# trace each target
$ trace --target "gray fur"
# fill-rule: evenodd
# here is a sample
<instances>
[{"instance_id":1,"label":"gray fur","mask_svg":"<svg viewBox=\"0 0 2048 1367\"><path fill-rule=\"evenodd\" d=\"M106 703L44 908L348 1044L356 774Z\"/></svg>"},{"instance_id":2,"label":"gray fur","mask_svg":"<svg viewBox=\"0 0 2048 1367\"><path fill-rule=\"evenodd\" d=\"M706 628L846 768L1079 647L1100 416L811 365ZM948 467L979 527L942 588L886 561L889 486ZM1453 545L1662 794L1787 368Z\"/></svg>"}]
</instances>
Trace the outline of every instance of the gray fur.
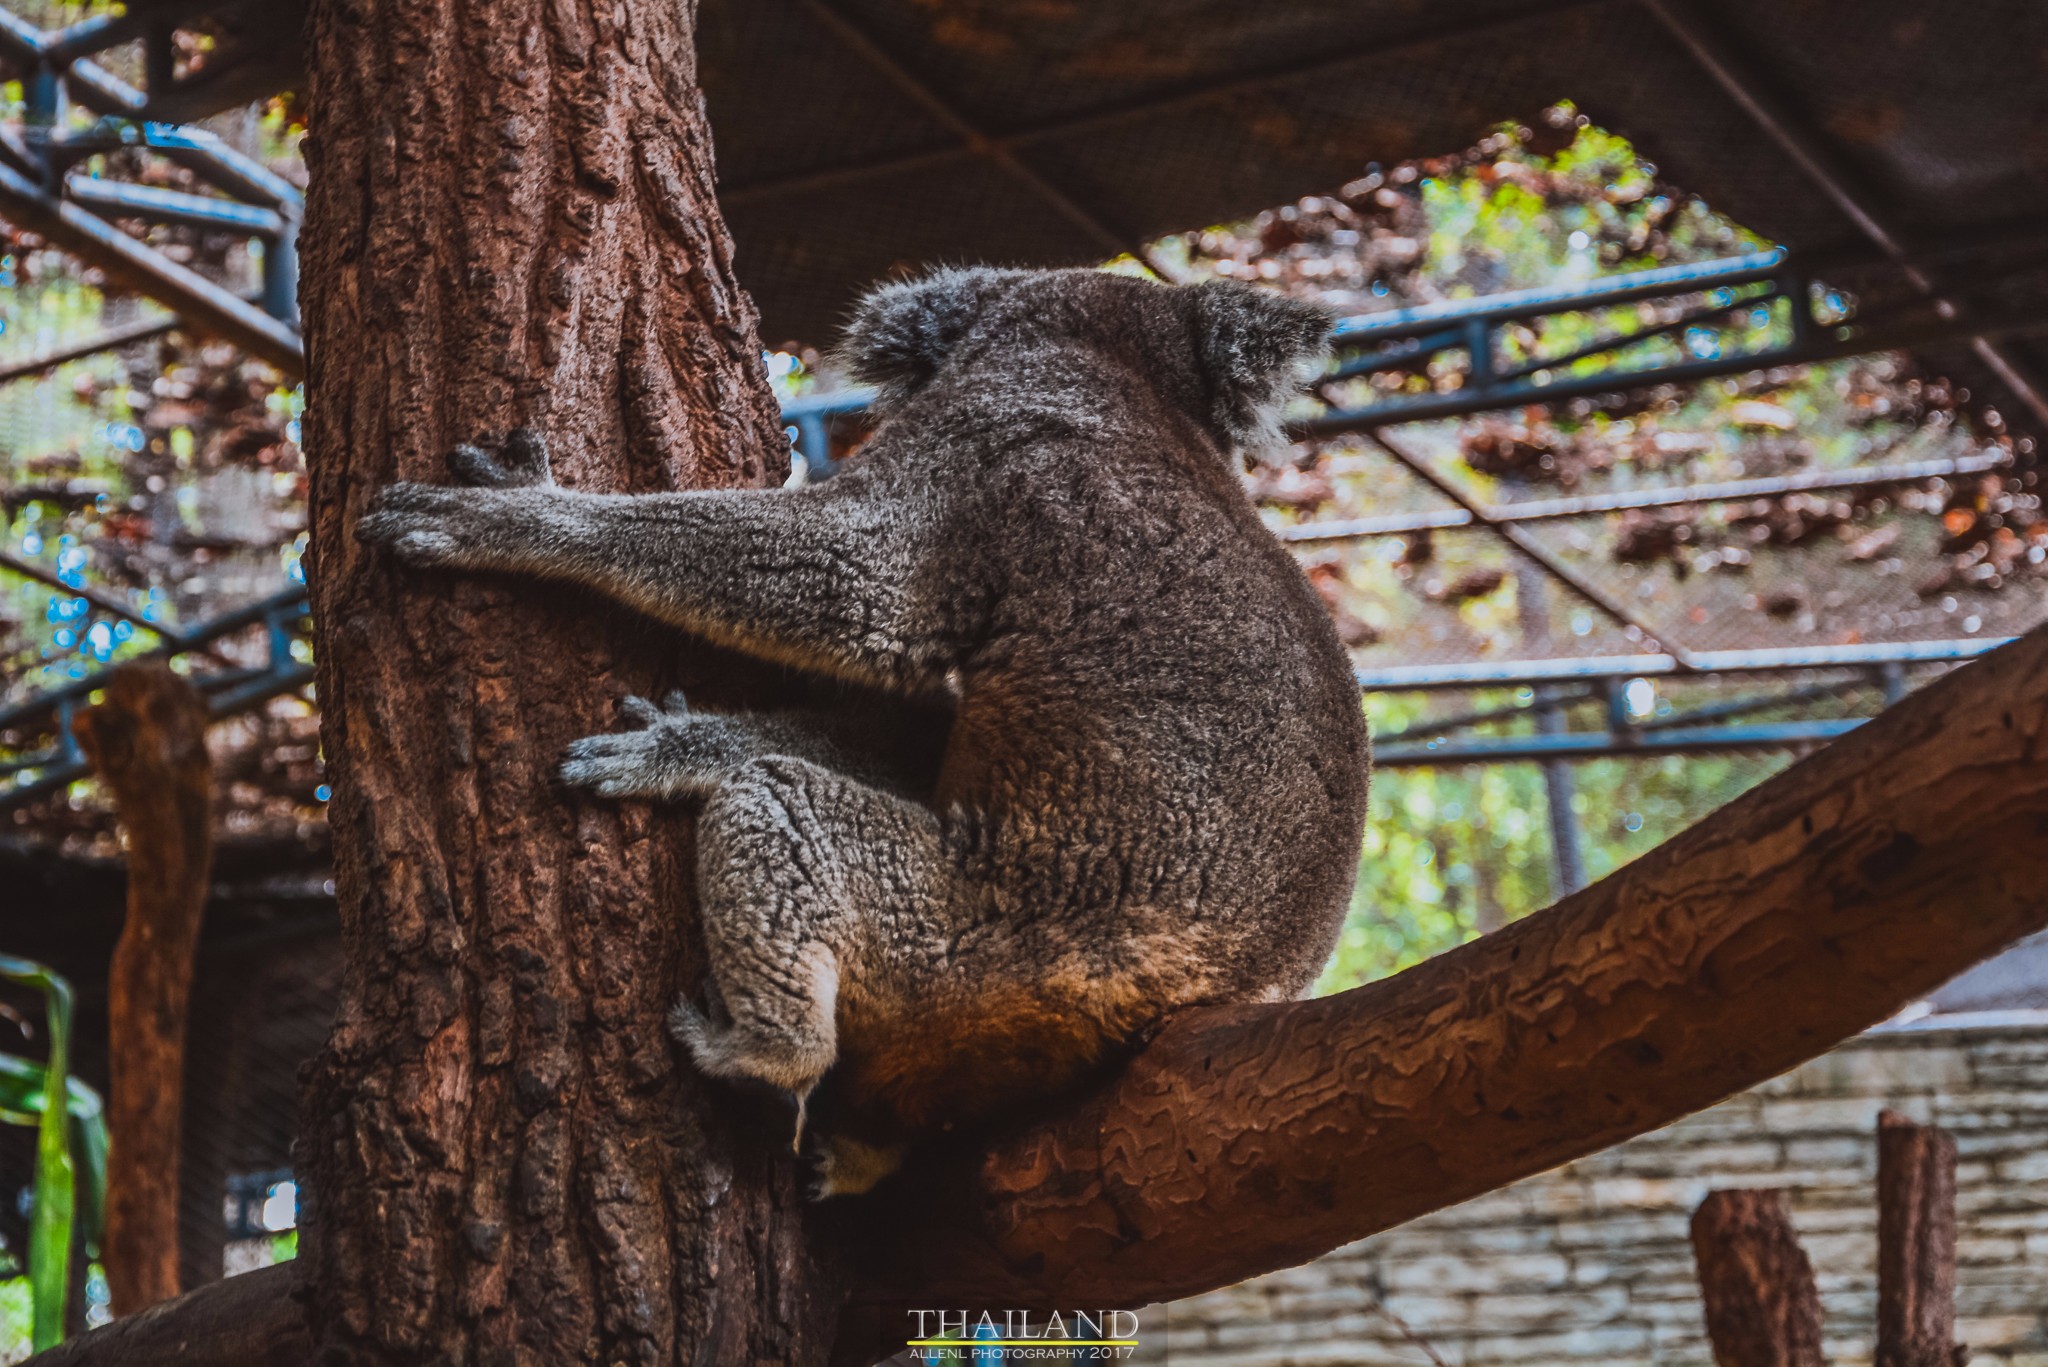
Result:
<instances>
[{"instance_id":1,"label":"gray fur","mask_svg":"<svg viewBox=\"0 0 2048 1367\"><path fill-rule=\"evenodd\" d=\"M1298 996L1332 950L1354 877L1366 799L1368 743L1349 663L1315 594L1246 500L1234 467L1322 346L1330 320L1316 308L1231 283L1171 288L1102 273L963 270L879 289L862 304L848 335L848 360L883 387L884 417L858 461L831 482L795 489L618 496L560 490L526 438L496 458L466 449L453 464L474 487L392 486L358 532L413 566L528 573L588 585L680 627L776 660L913 694L955 695L955 720L934 792L894 791L810 720L629 705L636 728L575 743L562 772L605 796L701 800L698 875L716 1009L679 1006L676 1031L701 1068L810 1095L827 1072L874 1142L848 1140L837 1190L866 1183L901 1136L984 1115L1074 1081L1177 1006Z\"/></svg>"}]
</instances>

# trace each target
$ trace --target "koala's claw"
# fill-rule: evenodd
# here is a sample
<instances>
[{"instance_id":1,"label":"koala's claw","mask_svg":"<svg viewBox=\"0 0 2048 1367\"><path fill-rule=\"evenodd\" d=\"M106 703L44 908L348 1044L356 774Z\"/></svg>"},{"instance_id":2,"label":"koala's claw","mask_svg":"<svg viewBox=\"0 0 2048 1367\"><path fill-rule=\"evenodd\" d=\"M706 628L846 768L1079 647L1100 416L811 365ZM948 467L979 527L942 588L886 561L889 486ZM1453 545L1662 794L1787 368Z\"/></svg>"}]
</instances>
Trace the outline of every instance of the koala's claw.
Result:
<instances>
[{"instance_id":1,"label":"koala's claw","mask_svg":"<svg viewBox=\"0 0 2048 1367\"><path fill-rule=\"evenodd\" d=\"M489 453L474 445L460 444L451 451L447 459L451 472L466 484L485 487L502 487L515 483L513 476Z\"/></svg>"},{"instance_id":2,"label":"koala's claw","mask_svg":"<svg viewBox=\"0 0 2048 1367\"><path fill-rule=\"evenodd\" d=\"M683 690L671 690L658 705L640 696L628 696L619 704L622 717L646 727L653 727L689 717L691 714Z\"/></svg>"},{"instance_id":3,"label":"koala's claw","mask_svg":"<svg viewBox=\"0 0 2048 1367\"><path fill-rule=\"evenodd\" d=\"M561 779L572 786L587 788L606 798L663 795L667 789L660 764L658 731L651 727L636 731L595 735L572 742L558 771Z\"/></svg>"},{"instance_id":4,"label":"koala's claw","mask_svg":"<svg viewBox=\"0 0 2048 1367\"><path fill-rule=\"evenodd\" d=\"M548 485L553 483L550 463L544 440L535 430L520 428L509 434L499 452L495 455L474 444L459 444L449 454L448 463L452 472L465 483L474 486L497 488Z\"/></svg>"},{"instance_id":5,"label":"koala's claw","mask_svg":"<svg viewBox=\"0 0 2048 1367\"><path fill-rule=\"evenodd\" d=\"M553 484L551 462L544 437L537 429L521 427L509 433L499 458L511 475L520 483L531 485Z\"/></svg>"}]
</instances>

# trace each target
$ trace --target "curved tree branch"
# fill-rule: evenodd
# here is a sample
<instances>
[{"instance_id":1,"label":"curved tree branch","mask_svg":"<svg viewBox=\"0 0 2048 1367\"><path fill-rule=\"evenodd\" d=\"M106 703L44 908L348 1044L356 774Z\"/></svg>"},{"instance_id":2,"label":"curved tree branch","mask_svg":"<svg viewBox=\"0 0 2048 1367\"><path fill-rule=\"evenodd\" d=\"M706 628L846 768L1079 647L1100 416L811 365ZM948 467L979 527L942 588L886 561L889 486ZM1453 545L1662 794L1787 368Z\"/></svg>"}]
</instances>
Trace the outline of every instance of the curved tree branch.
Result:
<instances>
[{"instance_id":1,"label":"curved tree branch","mask_svg":"<svg viewBox=\"0 0 2048 1367\"><path fill-rule=\"evenodd\" d=\"M1778 1074L1884 1019L1963 969L2048 921L2048 629L1960 669L1613 875L1544 912L1382 982L1315 1002L1202 1010L1177 1017L1113 1083L1074 1110L974 1157L899 1230L892 1257L870 1263L869 1299L935 1305L1134 1304L1178 1298L1288 1265L1649 1131Z\"/></svg>"},{"instance_id":2,"label":"curved tree branch","mask_svg":"<svg viewBox=\"0 0 2048 1367\"><path fill-rule=\"evenodd\" d=\"M227 1367L304 1367L314 1361L314 1348L296 1292L296 1263L283 1263L210 1284L111 1323L48 1350L31 1359L39 1367Z\"/></svg>"},{"instance_id":3,"label":"curved tree branch","mask_svg":"<svg viewBox=\"0 0 2048 1367\"><path fill-rule=\"evenodd\" d=\"M915 1193L909 1177L842 1214L869 1249L863 1304L840 1338L845 1362L884 1342L883 1304L1097 1307L1177 1298L1297 1262L1668 1123L1824 1052L2048 919L2048 629L1962 668L1593 887L1540 914L1383 982L1316 1002L1200 1010L1176 1018L1110 1085L1066 1111L927 1175ZM70 1367L243 1364L233 1351L161 1358L108 1342L119 1323L33 1361ZM243 1278L151 1311L159 1331L173 1315L200 1316Z\"/></svg>"}]
</instances>

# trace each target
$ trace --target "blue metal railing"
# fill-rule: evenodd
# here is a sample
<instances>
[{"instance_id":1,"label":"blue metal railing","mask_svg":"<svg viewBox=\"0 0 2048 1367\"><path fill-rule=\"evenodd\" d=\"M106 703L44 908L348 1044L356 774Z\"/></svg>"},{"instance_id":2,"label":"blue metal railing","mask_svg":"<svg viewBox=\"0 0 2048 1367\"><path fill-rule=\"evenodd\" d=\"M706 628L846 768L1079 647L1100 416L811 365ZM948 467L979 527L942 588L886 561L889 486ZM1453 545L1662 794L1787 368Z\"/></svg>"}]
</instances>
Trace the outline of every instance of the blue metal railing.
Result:
<instances>
[{"instance_id":1,"label":"blue metal railing","mask_svg":"<svg viewBox=\"0 0 2048 1367\"><path fill-rule=\"evenodd\" d=\"M219 642L260 625L264 631L264 662L252 667L223 666L191 673L188 678L203 693L215 720L247 711L272 698L303 687L312 681L313 669L296 648L306 640L308 606L305 587L295 584L272 595L175 632L148 624L166 636L162 646L137 658L184 658L206 654ZM75 712L108 683L113 665L0 708L0 732L48 733L53 739L48 749L0 762L0 814L16 808L88 776L91 768L70 729Z\"/></svg>"}]
</instances>

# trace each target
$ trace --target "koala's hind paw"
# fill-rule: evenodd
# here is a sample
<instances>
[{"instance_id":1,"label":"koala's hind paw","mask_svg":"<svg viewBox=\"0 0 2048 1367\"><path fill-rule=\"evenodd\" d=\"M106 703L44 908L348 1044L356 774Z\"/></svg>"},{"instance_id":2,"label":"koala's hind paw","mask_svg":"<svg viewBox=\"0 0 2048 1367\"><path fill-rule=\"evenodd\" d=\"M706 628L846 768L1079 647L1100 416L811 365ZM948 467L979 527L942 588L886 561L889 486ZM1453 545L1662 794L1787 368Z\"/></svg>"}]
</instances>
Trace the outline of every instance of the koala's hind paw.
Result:
<instances>
[{"instance_id":1,"label":"koala's hind paw","mask_svg":"<svg viewBox=\"0 0 2048 1367\"><path fill-rule=\"evenodd\" d=\"M784 1028L753 1023L716 1021L689 1000L679 1000L669 1015L670 1029L700 1070L708 1075L731 1080L755 1079L787 1092L797 1101L800 1115L805 1101L834 1061L836 1048L832 1040L810 1038L811 1032L799 1027Z\"/></svg>"},{"instance_id":2,"label":"koala's hind paw","mask_svg":"<svg viewBox=\"0 0 2048 1367\"><path fill-rule=\"evenodd\" d=\"M902 1166L908 1147L902 1144L876 1145L841 1135L826 1135L812 1158L813 1178L808 1191L812 1201L822 1201L833 1197L865 1194Z\"/></svg>"},{"instance_id":3,"label":"koala's hind paw","mask_svg":"<svg viewBox=\"0 0 2048 1367\"><path fill-rule=\"evenodd\" d=\"M691 763L687 730L695 723L680 692L671 693L661 708L640 697L628 697L620 706L622 715L641 729L590 736L572 743L558 772L563 781L609 798L664 798L685 795L702 781Z\"/></svg>"}]
</instances>

